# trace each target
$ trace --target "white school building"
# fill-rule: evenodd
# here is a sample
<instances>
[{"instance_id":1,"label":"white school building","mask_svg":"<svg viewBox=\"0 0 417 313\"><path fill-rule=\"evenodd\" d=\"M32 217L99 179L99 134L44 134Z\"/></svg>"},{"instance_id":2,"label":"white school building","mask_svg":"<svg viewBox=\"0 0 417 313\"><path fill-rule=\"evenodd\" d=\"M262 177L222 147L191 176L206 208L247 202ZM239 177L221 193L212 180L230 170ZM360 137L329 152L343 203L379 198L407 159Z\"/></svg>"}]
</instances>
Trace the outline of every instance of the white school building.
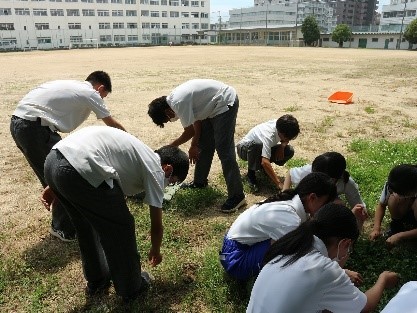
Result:
<instances>
[{"instance_id":1,"label":"white school building","mask_svg":"<svg viewBox=\"0 0 417 313\"><path fill-rule=\"evenodd\" d=\"M210 0L0 0L0 50L53 49L89 46L131 46L155 44L169 44L192 43L203 44L209 41L203 30L208 30L210 26L209 16L210 10Z\"/></svg>"}]
</instances>

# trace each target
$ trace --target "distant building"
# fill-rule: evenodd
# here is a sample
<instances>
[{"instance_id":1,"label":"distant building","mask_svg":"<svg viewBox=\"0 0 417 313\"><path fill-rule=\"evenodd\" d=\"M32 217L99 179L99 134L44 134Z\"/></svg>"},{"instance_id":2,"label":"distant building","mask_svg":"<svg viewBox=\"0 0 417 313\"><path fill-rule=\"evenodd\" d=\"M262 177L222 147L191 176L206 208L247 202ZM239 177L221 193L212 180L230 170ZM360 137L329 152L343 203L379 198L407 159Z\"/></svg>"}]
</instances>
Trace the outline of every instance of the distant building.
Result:
<instances>
[{"instance_id":1,"label":"distant building","mask_svg":"<svg viewBox=\"0 0 417 313\"><path fill-rule=\"evenodd\" d=\"M209 29L210 0L12 0L0 0L0 49L50 49L89 46L122 46L155 44L168 45L169 41L174 44L187 43L206 43L210 42L204 31Z\"/></svg>"},{"instance_id":2,"label":"distant building","mask_svg":"<svg viewBox=\"0 0 417 313\"><path fill-rule=\"evenodd\" d=\"M391 27L395 26L400 30L402 24L403 29L412 21L417 18L416 12L417 10L417 0L408 0L406 3L405 0L391 0L389 5L383 5L382 8L381 18L380 22L381 26L386 27Z\"/></svg>"}]
</instances>

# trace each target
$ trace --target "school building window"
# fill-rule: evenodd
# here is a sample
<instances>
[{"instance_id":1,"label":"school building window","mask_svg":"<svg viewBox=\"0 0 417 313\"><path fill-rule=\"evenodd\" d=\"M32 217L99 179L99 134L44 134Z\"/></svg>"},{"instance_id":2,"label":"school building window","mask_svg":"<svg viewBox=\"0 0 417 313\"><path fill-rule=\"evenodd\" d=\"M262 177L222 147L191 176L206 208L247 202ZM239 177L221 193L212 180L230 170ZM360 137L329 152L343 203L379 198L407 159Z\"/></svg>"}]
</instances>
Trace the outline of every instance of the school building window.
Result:
<instances>
[{"instance_id":1,"label":"school building window","mask_svg":"<svg viewBox=\"0 0 417 313\"><path fill-rule=\"evenodd\" d=\"M92 9L82 9L82 15L85 16L95 16L95 11Z\"/></svg>"},{"instance_id":2,"label":"school building window","mask_svg":"<svg viewBox=\"0 0 417 313\"><path fill-rule=\"evenodd\" d=\"M159 0L150 0L150 5L159 5Z\"/></svg>"},{"instance_id":3,"label":"school building window","mask_svg":"<svg viewBox=\"0 0 417 313\"><path fill-rule=\"evenodd\" d=\"M123 10L112 10L112 16L123 16Z\"/></svg>"},{"instance_id":4,"label":"school building window","mask_svg":"<svg viewBox=\"0 0 417 313\"><path fill-rule=\"evenodd\" d=\"M98 16L109 16L109 10L98 10L97 13Z\"/></svg>"},{"instance_id":5,"label":"school building window","mask_svg":"<svg viewBox=\"0 0 417 313\"><path fill-rule=\"evenodd\" d=\"M18 15L30 15L30 12L28 8L15 8L15 14Z\"/></svg>"},{"instance_id":6,"label":"school building window","mask_svg":"<svg viewBox=\"0 0 417 313\"><path fill-rule=\"evenodd\" d=\"M15 30L14 25L14 23L0 23L0 30Z\"/></svg>"},{"instance_id":7,"label":"school building window","mask_svg":"<svg viewBox=\"0 0 417 313\"><path fill-rule=\"evenodd\" d=\"M67 16L80 16L80 13L78 9L67 9Z\"/></svg>"},{"instance_id":8,"label":"school building window","mask_svg":"<svg viewBox=\"0 0 417 313\"><path fill-rule=\"evenodd\" d=\"M159 17L159 11L151 11L150 13L151 17Z\"/></svg>"},{"instance_id":9,"label":"school building window","mask_svg":"<svg viewBox=\"0 0 417 313\"><path fill-rule=\"evenodd\" d=\"M51 43L51 37L37 37L37 40L38 44L44 44Z\"/></svg>"},{"instance_id":10,"label":"school building window","mask_svg":"<svg viewBox=\"0 0 417 313\"><path fill-rule=\"evenodd\" d=\"M70 42L73 43L81 43L83 40L82 36L70 36Z\"/></svg>"},{"instance_id":11,"label":"school building window","mask_svg":"<svg viewBox=\"0 0 417 313\"><path fill-rule=\"evenodd\" d=\"M0 8L0 15L11 15L11 12L12 14L11 8Z\"/></svg>"},{"instance_id":12,"label":"school building window","mask_svg":"<svg viewBox=\"0 0 417 313\"><path fill-rule=\"evenodd\" d=\"M127 28L132 29L137 29L138 28L137 23L127 23Z\"/></svg>"},{"instance_id":13,"label":"school building window","mask_svg":"<svg viewBox=\"0 0 417 313\"><path fill-rule=\"evenodd\" d=\"M142 23L142 29L145 29L150 28L150 23Z\"/></svg>"},{"instance_id":14,"label":"school building window","mask_svg":"<svg viewBox=\"0 0 417 313\"><path fill-rule=\"evenodd\" d=\"M113 41L111 39L111 35L100 35L100 42L109 42Z\"/></svg>"},{"instance_id":15,"label":"school building window","mask_svg":"<svg viewBox=\"0 0 417 313\"><path fill-rule=\"evenodd\" d=\"M113 23L113 29L124 29L124 23Z\"/></svg>"},{"instance_id":16,"label":"school building window","mask_svg":"<svg viewBox=\"0 0 417 313\"><path fill-rule=\"evenodd\" d=\"M137 16L137 11L135 10L126 10L126 16Z\"/></svg>"},{"instance_id":17,"label":"school building window","mask_svg":"<svg viewBox=\"0 0 417 313\"><path fill-rule=\"evenodd\" d=\"M152 29L156 28L160 28L160 23L151 23L151 28L154 28Z\"/></svg>"},{"instance_id":18,"label":"school building window","mask_svg":"<svg viewBox=\"0 0 417 313\"><path fill-rule=\"evenodd\" d=\"M149 16L149 10L141 10L141 16L146 16L144 17Z\"/></svg>"},{"instance_id":19,"label":"school building window","mask_svg":"<svg viewBox=\"0 0 417 313\"><path fill-rule=\"evenodd\" d=\"M47 13L47 9L33 9L33 15L36 16L45 16L49 15Z\"/></svg>"},{"instance_id":20,"label":"school building window","mask_svg":"<svg viewBox=\"0 0 417 313\"><path fill-rule=\"evenodd\" d=\"M136 0L125 0L125 4L136 4Z\"/></svg>"},{"instance_id":21,"label":"school building window","mask_svg":"<svg viewBox=\"0 0 417 313\"><path fill-rule=\"evenodd\" d=\"M123 35L114 35L114 41L117 42L124 42L125 40L125 36Z\"/></svg>"},{"instance_id":22,"label":"school building window","mask_svg":"<svg viewBox=\"0 0 417 313\"><path fill-rule=\"evenodd\" d=\"M170 11L170 17L173 18L178 18L179 16L179 12L177 11Z\"/></svg>"},{"instance_id":23,"label":"school building window","mask_svg":"<svg viewBox=\"0 0 417 313\"><path fill-rule=\"evenodd\" d=\"M128 35L128 42L137 42L138 40L138 36L136 35Z\"/></svg>"},{"instance_id":24,"label":"school building window","mask_svg":"<svg viewBox=\"0 0 417 313\"><path fill-rule=\"evenodd\" d=\"M99 29L110 29L110 23L99 23Z\"/></svg>"},{"instance_id":25,"label":"school building window","mask_svg":"<svg viewBox=\"0 0 417 313\"><path fill-rule=\"evenodd\" d=\"M49 24L47 23L35 23L35 28L38 30L44 30L49 29Z\"/></svg>"},{"instance_id":26,"label":"school building window","mask_svg":"<svg viewBox=\"0 0 417 313\"><path fill-rule=\"evenodd\" d=\"M170 0L169 3L170 6L179 6L179 0Z\"/></svg>"},{"instance_id":27,"label":"school building window","mask_svg":"<svg viewBox=\"0 0 417 313\"><path fill-rule=\"evenodd\" d=\"M372 38L372 42L378 42L378 38Z\"/></svg>"},{"instance_id":28,"label":"school building window","mask_svg":"<svg viewBox=\"0 0 417 313\"><path fill-rule=\"evenodd\" d=\"M68 23L68 28L71 29L81 29L81 23Z\"/></svg>"},{"instance_id":29,"label":"school building window","mask_svg":"<svg viewBox=\"0 0 417 313\"><path fill-rule=\"evenodd\" d=\"M64 10L62 9L50 9L50 15L53 16L64 16Z\"/></svg>"}]
</instances>

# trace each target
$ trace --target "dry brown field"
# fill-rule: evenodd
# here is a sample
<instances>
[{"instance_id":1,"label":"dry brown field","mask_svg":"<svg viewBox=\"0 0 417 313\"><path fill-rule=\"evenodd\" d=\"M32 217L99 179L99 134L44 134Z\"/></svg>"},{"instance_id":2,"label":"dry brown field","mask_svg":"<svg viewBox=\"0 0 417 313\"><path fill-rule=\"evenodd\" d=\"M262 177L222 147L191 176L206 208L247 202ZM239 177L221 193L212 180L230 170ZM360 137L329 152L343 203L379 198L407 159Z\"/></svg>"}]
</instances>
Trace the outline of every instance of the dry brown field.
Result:
<instances>
[{"instance_id":1,"label":"dry brown field","mask_svg":"<svg viewBox=\"0 0 417 313\"><path fill-rule=\"evenodd\" d=\"M247 47L186 46L182 47L161 47L22 52L0 54L0 106L2 114L0 121L0 165L2 176L0 188L0 258L29 257L31 249L42 249L42 243L48 238L49 214L42 206L39 200L41 186L12 140L9 130L10 117L17 103L30 89L45 81L59 79L74 79L83 80L92 71L103 70L111 74L114 91L105 100L113 116L123 124L127 130L153 148L169 143L181 132L180 123L169 123L163 130L155 126L147 115L147 105L152 99L166 94L175 86L192 78L210 78L222 81L235 87L239 95L240 103L235 136L236 141L243 137L248 130L257 124L287 113L292 114L300 121L301 133L292 143L296 152L295 157L310 160L322 152L334 150L349 156L348 144L356 138L397 140L417 137L417 71L416 52L408 51L307 48ZM65 283L78 289L83 282L80 263L75 256L73 261L60 270ZM354 92L354 103L348 105L329 103L326 98L338 89ZM218 176L220 170L219 161L215 158L210 176ZM11 306L3 306L12 312L21 312L21 307L15 303ZM101 123L92 116L81 127ZM285 168L276 167L277 172L284 176ZM254 202L256 197L248 194L248 203ZM53 242L58 250L60 243Z\"/></svg>"}]
</instances>

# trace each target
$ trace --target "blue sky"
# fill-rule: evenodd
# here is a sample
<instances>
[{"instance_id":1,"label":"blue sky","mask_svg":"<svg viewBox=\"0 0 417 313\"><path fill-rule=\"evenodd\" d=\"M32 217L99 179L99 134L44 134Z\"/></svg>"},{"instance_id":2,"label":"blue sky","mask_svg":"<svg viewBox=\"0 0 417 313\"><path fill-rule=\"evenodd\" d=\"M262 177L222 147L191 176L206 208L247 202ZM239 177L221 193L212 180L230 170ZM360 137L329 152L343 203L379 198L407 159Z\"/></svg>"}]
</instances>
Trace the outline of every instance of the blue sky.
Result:
<instances>
[{"instance_id":1,"label":"blue sky","mask_svg":"<svg viewBox=\"0 0 417 313\"><path fill-rule=\"evenodd\" d=\"M229 14L228 13L230 9L237 8L246 7L250 7L254 5L254 0L210 0L210 10L211 10L210 14L212 22L218 21L218 15L219 17L218 11L220 11L220 15L224 18L228 19Z\"/></svg>"}]
</instances>

